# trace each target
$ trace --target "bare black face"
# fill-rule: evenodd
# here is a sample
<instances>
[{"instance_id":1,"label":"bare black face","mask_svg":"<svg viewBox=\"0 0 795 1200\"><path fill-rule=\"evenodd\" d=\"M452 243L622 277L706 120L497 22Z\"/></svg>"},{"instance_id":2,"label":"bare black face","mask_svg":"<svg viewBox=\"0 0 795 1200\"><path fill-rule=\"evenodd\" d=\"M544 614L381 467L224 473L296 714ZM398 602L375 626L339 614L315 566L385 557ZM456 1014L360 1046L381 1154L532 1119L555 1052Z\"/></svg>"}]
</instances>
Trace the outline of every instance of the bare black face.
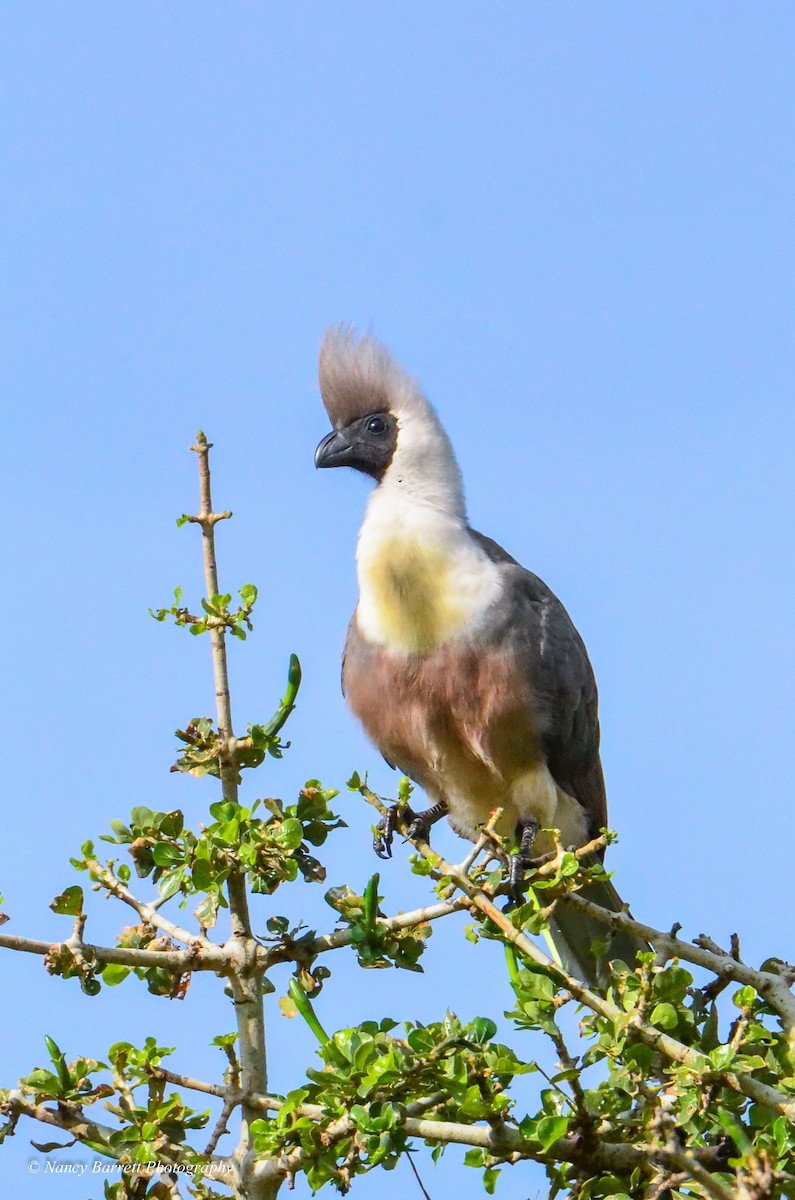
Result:
<instances>
[{"instance_id":1,"label":"bare black face","mask_svg":"<svg viewBox=\"0 0 795 1200\"><path fill-rule=\"evenodd\" d=\"M391 461L397 444L397 420L391 413L377 412L360 418L340 430L333 431L320 442L315 454L315 465L319 468L346 466L352 467L380 481Z\"/></svg>"}]
</instances>

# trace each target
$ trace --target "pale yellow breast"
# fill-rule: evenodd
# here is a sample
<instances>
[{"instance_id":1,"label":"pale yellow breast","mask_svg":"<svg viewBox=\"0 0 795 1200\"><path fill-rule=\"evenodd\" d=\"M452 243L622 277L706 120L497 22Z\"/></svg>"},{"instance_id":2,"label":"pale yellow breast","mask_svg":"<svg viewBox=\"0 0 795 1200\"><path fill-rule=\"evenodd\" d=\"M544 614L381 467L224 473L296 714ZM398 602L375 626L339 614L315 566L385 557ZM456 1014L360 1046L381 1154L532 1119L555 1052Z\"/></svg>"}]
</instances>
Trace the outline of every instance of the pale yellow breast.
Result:
<instances>
[{"instance_id":1,"label":"pale yellow breast","mask_svg":"<svg viewBox=\"0 0 795 1200\"><path fill-rule=\"evenodd\" d=\"M493 597L489 564L474 558L463 557L442 544L420 538L402 535L382 538L359 557L360 599L357 620L365 636L405 653L429 652L458 635L474 622Z\"/></svg>"}]
</instances>

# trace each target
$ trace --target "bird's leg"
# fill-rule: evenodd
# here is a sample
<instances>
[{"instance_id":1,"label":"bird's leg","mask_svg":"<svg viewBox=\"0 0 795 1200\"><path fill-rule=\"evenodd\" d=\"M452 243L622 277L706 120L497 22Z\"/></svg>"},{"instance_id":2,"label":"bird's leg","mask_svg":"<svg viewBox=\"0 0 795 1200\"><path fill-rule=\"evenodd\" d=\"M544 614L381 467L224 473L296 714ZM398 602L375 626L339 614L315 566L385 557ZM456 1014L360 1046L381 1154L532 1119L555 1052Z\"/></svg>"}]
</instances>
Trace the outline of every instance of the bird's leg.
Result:
<instances>
[{"instance_id":1,"label":"bird's leg","mask_svg":"<svg viewBox=\"0 0 795 1200\"><path fill-rule=\"evenodd\" d=\"M415 813L408 805L392 805L377 824L373 842L374 851L382 860L392 857L392 844L395 832L401 829L406 838L428 840L431 826L449 812L445 801L441 801L419 813Z\"/></svg>"},{"instance_id":2,"label":"bird's leg","mask_svg":"<svg viewBox=\"0 0 795 1200\"><path fill-rule=\"evenodd\" d=\"M518 852L511 855L509 866L509 889L512 896L521 902L523 895L524 872L534 863L532 852L533 845L539 829L539 823L531 819L520 821L520 843Z\"/></svg>"}]
</instances>

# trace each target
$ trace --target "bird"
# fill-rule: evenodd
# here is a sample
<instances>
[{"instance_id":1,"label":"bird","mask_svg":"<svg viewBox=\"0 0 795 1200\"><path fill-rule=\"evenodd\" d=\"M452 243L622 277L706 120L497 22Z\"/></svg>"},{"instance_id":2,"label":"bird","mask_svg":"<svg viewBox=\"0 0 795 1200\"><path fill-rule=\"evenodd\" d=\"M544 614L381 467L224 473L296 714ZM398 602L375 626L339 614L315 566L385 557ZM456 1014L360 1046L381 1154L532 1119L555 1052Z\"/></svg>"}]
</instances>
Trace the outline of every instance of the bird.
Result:
<instances>
[{"instance_id":1,"label":"bird","mask_svg":"<svg viewBox=\"0 0 795 1200\"><path fill-rule=\"evenodd\" d=\"M607 824L606 792L601 762L597 686L586 648L566 609L549 587L493 540L469 526L461 474L449 436L420 385L376 338L340 324L325 331L319 353L319 389L332 428L314 452L316 468L350 467L374 481L356 545L358 602L348 628L342 659L342 690L348 705L385 759L424 791L430 803L423 812L394 808L376 831L375 851L389 857L395 828L401 823L406 836L428 839L431 826L445 815L459 835L474 841L496 810L501 810L495 831L519 847L510 858L510 892L520 892L526 870L556 843L578 848L597 838ZM565 904L557 905L549 929L563 966L590 984L605 981L608 957L634 964L635 953L646 945L619 930L611 940L604 925ZM607 875L586 885L582 894L616 912L625 908Z\"/></svg>"}]
</instances>

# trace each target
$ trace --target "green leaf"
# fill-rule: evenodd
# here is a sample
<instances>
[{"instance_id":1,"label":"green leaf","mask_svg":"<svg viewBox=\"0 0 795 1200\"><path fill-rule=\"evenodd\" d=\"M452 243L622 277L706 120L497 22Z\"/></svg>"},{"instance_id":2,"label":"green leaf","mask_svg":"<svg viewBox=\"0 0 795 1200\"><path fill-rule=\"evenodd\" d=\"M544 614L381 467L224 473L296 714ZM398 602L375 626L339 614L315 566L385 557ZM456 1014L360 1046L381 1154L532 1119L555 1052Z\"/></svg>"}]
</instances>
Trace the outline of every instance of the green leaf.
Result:
<instances>
[{"instance_id":1,"label":"green leaf","mask_svg":"<svg viewBox=\"0 0 795 1200\"><path fill-rule=\"evenodd\" d=\"M208 858L197 858L193 865L191 874L194 888L198 891L206 891L211 886L215 879L216 869Z\"/></svg>"},{"instance_id":2,"label":"green leaf","mask_svg":"<svg viewBox=\"0 0 795 1200\"><path fill-rule=\"evenodd\" d=\"M158 890L163 900L169 899L179 891L182 881L183 874L181 867L163 875L158 885Z\"/></svg>"},{"instance_id":3,"label":"green leaf","mask_svg":"<svg viewBox=\"0 0 795 1200\"><path fill-rule=\"evenodd\" d=\"M541 1119L536 1128L536 1135L544 1151L548 1151L554 1143L566 1134L568 1126L568 1118L564 1116L549 1116Z\"/></svg>"},{"instance_id":4,"label":"green leaf","mask_svg":"<svg viewBox=\"0 0 795 1200\"><path fill-rule=\"evenodd\" d=\"M484 1169L483 1182L485 1192L489 1195L494 1195L497 1181L500 1172L500 1168L489 1167Z\"/></svg>"},{"instance_id":5,"label":"green leaf","mask_svg":"<svg viewBox=\"0 0 795 1200\"><path fill-rule=\"evenodd\" d=\"M487 1018L479 1017L472 1021L470 1027L472 1040L479 1043L485 1043L490 1041L495 1035L497 1031L497 1026L493 1021Z\"/></svg>"},{"instance_id":6,"label":"green leaf","mask_svg":"<svg viewBox=\"0 0 795 1200\"><path fill-rule=\"evenodd\" d=\"M83 889L77 885L72 885L59 895L49 904L54 913L61 915L81 916L83 911Z\"/></svg>"},{"instance_id":7,"label":"green leaf","mask_svg":"<svg viewBox=\"0 0 795 1200\"><path fill-rule=\"evenodd\" d=\"M218 822L225 822L229 821L235 816L240 813L240 806L232 801L217 801L210 805L210 813Z\"/></svg>"},{"instance_id":8,"label":"green leaf","mask_svg":"<svg viewBox=\"0 0 795 1200\"><path fill-rule=\"evenodd\" d=\"M708 1057L710 1063L716 1071L723 1071L732 1061L736 1054L735 1048L730 1045L726 1044L717 1047L709 1053Z\"/></svg>"},{"instance_id":9,"label":"green leaf","mask_svg":"<svg viewBox=\"0 0 795 1200\"><path fill-rule=\"evenodd\" d=\"M221 824L214 830L215 838L225 845L233 845L237 842L240 831L240 818L236 817Z\"/></svg>"},{"instance_id":10,"label":"green leaf","mask_svg":"<svg viewBox=\"0 0 795 1200\"><path fill-rule=\"evenodd\" d=\"M693 982L692 974L684 968L677 966L672 966L656 975L654 983L654 991L662 999L668 1000L674 1003L681 1003L684 999L688 988Z\"/></svg>"},{"instance_id":11,"label":"green leaf","mask_svg":"<svg viewBox=\"0 0 795 1200\"><path fill-rule=\"evenodd\" d=\"M53 1063L61 1086L64 1091L70 1090L73 1083L69 1070L66 1064L65 1057L63 1053L55 1042L49 1035L45 1035L44 1038L48 1052Z\"/></svg>"},{"instance_id":12,"label":"green leaf","mask_svg":"<svg viewBox=\"0 0 795 1200\"><path fill-rule=\"evenodd\" d=\"M166 837L178 837L182 832L184 824L184 820L183 813L179 810L175 810L164 814L158 814L157 827L162 835Z\"/></svg>"},{"instance_id":13,"label":"green leaf","mask_svg":"<svg viewBox=\"0 0 795 1200\"><path fill-rule=\"evenodd\" d=\"M44 1093L54 1096L61 1095L64 1089L58 1076L52 1072L38 1068L33 1071L22 1081L37 1092Z\"/></svg>"},{"instance_id":14,"label":"green leaf","mask_svg":"<svg viewBox=\"0 0 795 1200\"><path fill-rule=\"evenodd\" d=\"M369 1111L363 1106L359 1104L354 1104L350 1110L350 1116L357 1128L367 1132L373 1129L373 1122Z\"/></svg>"},{"instance_id":15,"label":"green leaf","mask_svg":"<svg viewBox=\"0 0 795 1200\"><path fill-rule=\"evenodd\" d=\"M102 980L108 986L116 986L122 982L130 973L130 968L120 964L116 964L108 963L102 972Z\"/></svg>"},{"instance_id":16,"label":"green leaf","mask_svg":"<svg viewBox=\"0 0 795 1200\"><path fill-rule=\"evenodd\" d=\"M152 853L152 857L154 861L158 866L169 867L174 865L183 859L183 854L178 847L168 843L159 843L153 847Z\"/></svg>"},{"instance_id":17,"label":"green leaf","mask_svg":"<svg viewBox=\"0 0 795 1200\"><path fill-rule=\"evenodd\" d=\"M374 930L376 924L378 913L378 888L380 880L380 873L375 873L368 881L363 894L363 923L369 931Z\"/></svg>"},{"instance_id":18,"label":"green leaf","mask_svg":"<svg viewBox=\"0 0 795 1200\"><path fill-rule=\"evenodd\" d=\"M274 835L275 839L279 845L288 850L292 850L296 849L300 846L303 839L303 827L300 821L296 818L288 818Z\"/></svg>"},{"instance_id":19,"label":"green leaf","mask_svg":"<svg viewBox=\"0 0 795 1200\"><path fill-rule=\"evenodd\" d=\"M218 1035L211 1040L209 1045L221 1048L227 1048L231 1049L237 1041L239 1036L238 1032L232 1032L222 1035Z\"/></svg>"},{"instance_id":20,"label":"green leaf","mask_svg":"<svg viewBox=\"0 0 795 1200\"><path fill-rule=\"evenodd\" d=\"M676 1008L670 1003L666 1002L662 1002L657 1004L651 1013L650 1020L653 1025L665 1030L670 1030L675 1029L678 1023L678 1016Z\"/></svg>"},{"instance_id":21,"label":"green leaf","mask_svg":"<svg viewBox=\"0 0 795 1200\"><path fill-rule=\"evenodd\" d=\"M579 869L579 862L571 852L566 852L562 855L559 871L561 877L566 878L576 875Z\"/></svg>"},{"instance_id":22,"label":"green leaf","mask_svg":"<svg viewBox=\"0 0 795 1200\"><path fill-rule=\"evenodd\" d=\"M133 840L133 836L130 830L125 823L118 819L114 818L110 823L111 828L115 834L118 841L122 843L128 843Z\"/></svg>"}]
</instances>

